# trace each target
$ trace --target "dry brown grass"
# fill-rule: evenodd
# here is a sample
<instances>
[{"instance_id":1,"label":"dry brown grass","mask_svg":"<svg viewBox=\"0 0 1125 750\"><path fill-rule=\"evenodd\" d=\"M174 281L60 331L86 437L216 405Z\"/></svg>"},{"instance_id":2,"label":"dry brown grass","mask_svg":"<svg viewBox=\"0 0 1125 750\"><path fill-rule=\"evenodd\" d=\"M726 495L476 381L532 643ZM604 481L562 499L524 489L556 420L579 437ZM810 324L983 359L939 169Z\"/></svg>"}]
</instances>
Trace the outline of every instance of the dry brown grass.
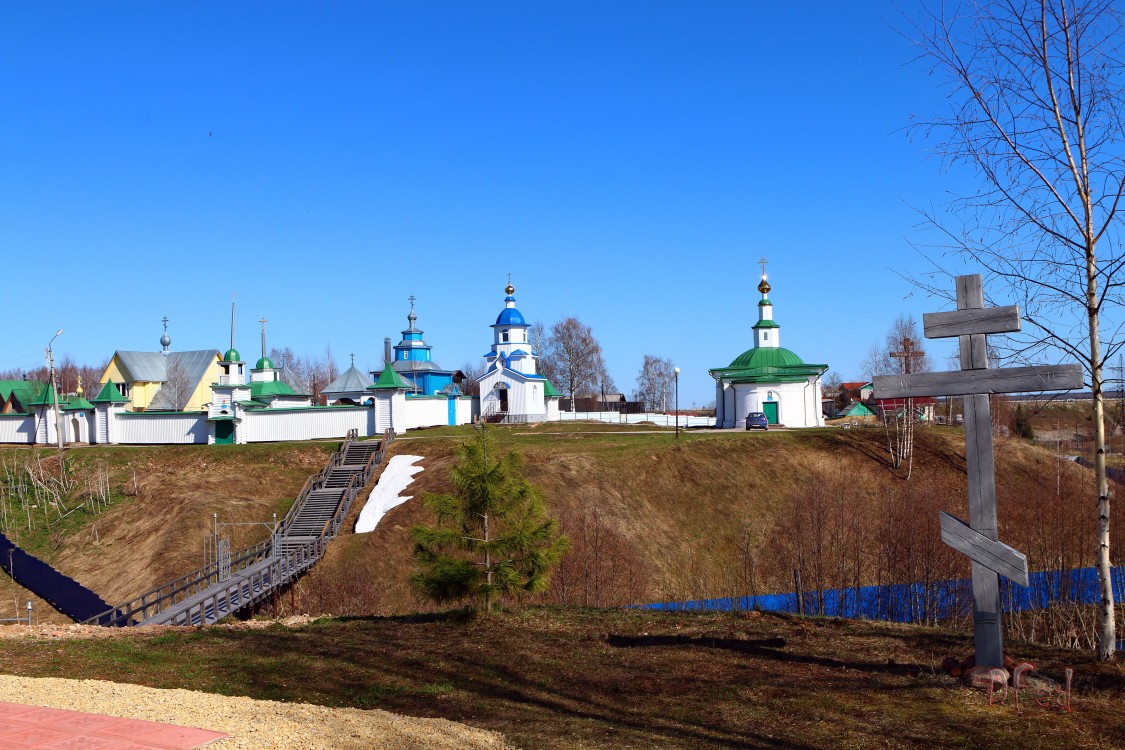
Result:
<instances>
[{"instance_id":1,"label":"dry brown grass","mask_svg":"<svg viewBox=\"0 0 1125 750\"><path fill-rule=\"evenodd\" d=\"M202 538L211 528L214 512L225 522L271 522L274 511L283 516L308 476L323 468L334 445L320 442L263 446L200 446L136 448L84 448L67 451L67 462L77 477L99 465L111 465L115 499L110 508L77 526L56 521L54 526L37 526L35 539L19 528L10 532L15 543L43 546L40 534L50 534L49 546L43 555L52 565L94 591L109 603L120 602L203 565ZM33 600L36 622L66 622L65 618L4 576L0 585L0 602ZM265 538L269 533L263 526L231 528L232 547L236 549ZM7 614L0 603L0 617Z\"/></svg>"},{"instance_id":2,"label":"dry brown grass","mask_svg":"<svg viewBox=\"0 0 1125 750\"><path fill-rule=\"evenodd\" d=\"M574 547L558 574L557 587L546 602L613 604L725 596L791 590L798 554L784 543L819 517L825 525L820 580L823 588L967 576L968 563L940 543L937 512L942 509L966 519L965 467L961 434L952 428L919 430L913 477L906 483L889 468L883 434L875 430L819 430L798 432L687 434L678 443L671 434L631 435L604 430L586 433L521 430L498 431L499 442L523 451L527 476L544 490L550 511L558 516ZM360 614L401 614L428 608L411 591L408 580L413 567L409 529L416 523L433 522L420 504L423 493L448 491L456 441L443 437L396 441L391 451L424 455L424 468L408 491L415 498L393 510L371 535L342 534L323 564L298 586L297 611ZM1082 500L1091 480L1088 471L1019 441L1002 441L997 445L998 487L1002 538L1017 548L1029 550L1033 568L1089 565L1088 545L1082 543L1092 524Z\"/></svg>"}]
</instances>

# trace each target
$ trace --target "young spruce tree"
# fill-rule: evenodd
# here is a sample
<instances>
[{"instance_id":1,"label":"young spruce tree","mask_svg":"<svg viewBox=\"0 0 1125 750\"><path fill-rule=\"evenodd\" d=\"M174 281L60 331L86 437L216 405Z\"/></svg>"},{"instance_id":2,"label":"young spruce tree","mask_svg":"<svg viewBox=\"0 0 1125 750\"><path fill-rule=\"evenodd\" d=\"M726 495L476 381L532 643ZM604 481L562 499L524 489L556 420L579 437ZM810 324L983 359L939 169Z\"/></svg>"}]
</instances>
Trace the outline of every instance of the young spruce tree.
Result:
<instances>
[{"instance_id":1,"label":"young spruce tree","mask_svg":"<svg viewBox=\"0 0 1125 750\"><path fill-rule=\"evenodd\" d=\"M436 527L416 526L411 530L415 545L414 554L421 570L410 579L421 592L437 603L467 602L474 608L488 613L499 596L540 592L548 587L550 569L557 563L568 547L568 540L560 534L557 521L546 516L540 492L522 476L520 456L513 451L498 457L489 435L483 426L475 437L459 446L460 460L452 471L455 493L425 495L422 502L439 516Z\"/></svg>"}]
</instances>

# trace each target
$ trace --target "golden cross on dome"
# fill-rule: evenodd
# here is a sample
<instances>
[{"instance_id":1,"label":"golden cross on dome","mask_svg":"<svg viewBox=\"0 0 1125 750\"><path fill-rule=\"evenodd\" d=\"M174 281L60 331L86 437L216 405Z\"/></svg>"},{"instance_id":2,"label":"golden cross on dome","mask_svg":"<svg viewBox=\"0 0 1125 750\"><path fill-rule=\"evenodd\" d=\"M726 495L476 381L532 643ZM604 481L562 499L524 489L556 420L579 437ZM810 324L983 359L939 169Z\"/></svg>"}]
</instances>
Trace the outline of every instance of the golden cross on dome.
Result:
<instances>
[{"instance_id":1,"label":"golden cross on dome","mask_svg":"<svg viewBox=\"0 0 1125 750\"><path fill-rule=\"evenodd\" d=\"M762 270L762 277L765 278L766 276L766 268L767 262L764 256L759 260Z\"/></svg>"}]
</instances>

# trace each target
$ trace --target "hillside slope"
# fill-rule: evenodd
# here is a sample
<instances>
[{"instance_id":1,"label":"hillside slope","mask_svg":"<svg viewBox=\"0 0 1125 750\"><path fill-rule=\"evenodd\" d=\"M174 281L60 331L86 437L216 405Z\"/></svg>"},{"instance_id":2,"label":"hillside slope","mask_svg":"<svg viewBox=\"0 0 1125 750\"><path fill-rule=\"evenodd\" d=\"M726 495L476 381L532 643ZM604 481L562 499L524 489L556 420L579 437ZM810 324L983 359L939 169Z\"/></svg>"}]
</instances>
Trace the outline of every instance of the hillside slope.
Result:
<instances>
[{"instance_id":1,"label":"hillside slope","mask_svg":"<svg viewBox=\"0 0 1125 750\"><path fill-rule=\"evenodd\" d=\"M558 516L574 547L555 576L547 602L600 605L792 590L792 569L800 567L807 588L919 580L968 575L968 562L940 543L938 509L967 518L963 436L954 429L919 430L911 481L889 467L882 430L823 430L684 434L678 442L671 433L637 434L600 428L551 427L495 429L500 448L516 448L524 455L526 475L544 491L550 511ZM391 452L424 455L423 470L406 493L414 498L391 511L372 534L341 534L324 562L298 586L298 611L344 614L398 614L426 606L415 598L407 582L412 571L410 526L434 520L420 502L424 493L448 491L457 440L445 430L395 441ZM1042 449L1012 440L997 443L998 489L1002 539L1029 554L1033 568L1089 565L1093 520L1087 495L1093 488L1089 472Z\"/></svg>"},{"instance_id":2,"label":"hillside slope","mask_svg":"<svg viewBox=\"0 0 1125 750\"><path fill-rule=\"evenodd\" d=\"M967 575L967 561L941 544L936 520L939 508L965 518L964 440L956 429L919 430L911 481L889 467L882 430L822 430L708 433L636 432L596 424L494 429L498 449L516 449L524 456L526 475L542 489L550 512L557 515L572 546L542 601L593 606L792 590L793 568L800 568L806 591L859 584L939 579ZM67 453L72 485L61 509L42 504L31 514L32 532L23 528L11 482L0 487L0 501L12 539L113 602L121 601L202 565L202 537L210 531L214 512L225 522L261 523L284 513L308 476L323 467L335 443L76 449ZM317 614L401 614L430 608L412 593L410 526L433 521L421 500L424 493L448 491L458 443L471 433L467 427L420 431L395 441L390 451L424 456L408 502L392 510L372 534L350 533L368 493L362 493L327 557L282 600L286 610ZM997 444L998 490L1002 539L1028 554L1033 568L1089 565L1093 522L1091 473L1042 449L1010 439ZM0 581L0 618L22 610L28 596L5 576ZM96 513L80 507L100 475L109 476L110 507ZM0 452L0 473L30 456L42 455L49 470L50 453L8 448ZM235 548L263 539L267 531L259 525L232 528ZM37 620L63 621L44 604L36 603ZM1115 544L1123 543L1120 523Z\"/></svg>"},{"instance_id":3,"label":"hillside slope","mask_svg":"<svg viewBox=\"0 0 1125 750\"><path fill-rule=\"evenodd\" d=\"M58 501L39 502L25 507L21 516L15 467L42 469L44 477L58 476L57 459L53 452L11 448L0 451L6 482L0 489L0 500L8 509L8 534L13 541L115 604L203 565L203 536L211 531L214 513L221 522L240 523L268 522L286 512L309 475L321 470L338 443L294 443L273 445L229 446L95 447L71 449L66 452L69 488ZM25 608L27 599L34 601L36 622L67 622L64 617L4 576L0 577L0 617L7 617L13 607ZM233 549L264 539L269 532L262 526L240 526L230 528ZM99 477L109 485L109 506L97 513L90 509Z\"/></svg>"}]
</instances>

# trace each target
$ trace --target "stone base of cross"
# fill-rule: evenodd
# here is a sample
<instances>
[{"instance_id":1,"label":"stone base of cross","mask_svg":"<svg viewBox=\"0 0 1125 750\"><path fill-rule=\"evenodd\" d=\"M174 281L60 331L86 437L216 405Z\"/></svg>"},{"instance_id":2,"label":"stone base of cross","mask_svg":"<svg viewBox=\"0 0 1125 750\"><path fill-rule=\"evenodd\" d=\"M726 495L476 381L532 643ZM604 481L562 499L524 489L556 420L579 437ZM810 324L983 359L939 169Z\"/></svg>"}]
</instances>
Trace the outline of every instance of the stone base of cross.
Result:
<instances>
[{"instance_id":1,"label":"stone base of cross","mask_svg":"<svg viewBox=\"0 0 1125 750\"><path fill-rule=\"evenodd\" d=\"M999 575L1026 587L1028 583L1026 556L998 540L994 456L989 394L1081 389L1083 373L1079 364L1015 368L989 369L985 335L1020 331L1021 322L1017 306L985 308L981 275L965 275L956 278L957 311L923 315L924 333L927 338L959 337L960 371L883 376L873 378L874 396L880 399L906 398L924 396L963 396L969 507L969 524L941 512L942 541L968 556L972 562L976 664L985 667L1003 666L1003 651Z\"/></svg>"}]
</instances>

